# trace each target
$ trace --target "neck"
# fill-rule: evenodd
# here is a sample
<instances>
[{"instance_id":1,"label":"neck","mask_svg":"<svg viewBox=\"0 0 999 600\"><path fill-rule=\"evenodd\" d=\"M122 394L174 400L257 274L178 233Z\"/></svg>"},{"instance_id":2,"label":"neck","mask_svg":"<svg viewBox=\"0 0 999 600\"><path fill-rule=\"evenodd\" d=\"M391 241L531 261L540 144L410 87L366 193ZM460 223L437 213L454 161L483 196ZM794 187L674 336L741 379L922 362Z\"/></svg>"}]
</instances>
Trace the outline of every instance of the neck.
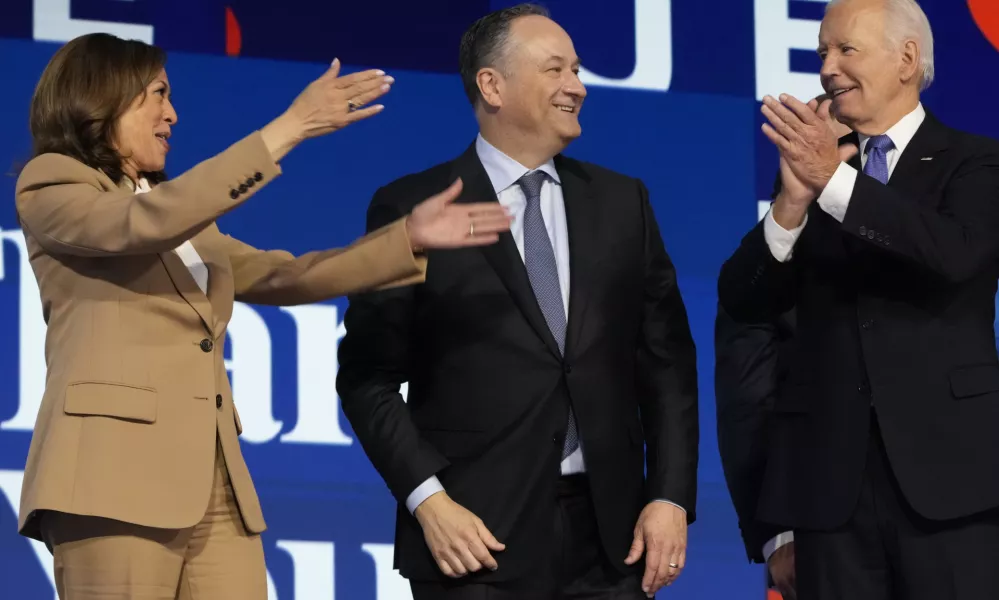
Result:
<instances>
[{"instance_id":1,"label":"neck","mask_svg":"<svg viewBox=\"0 0 999 600\"><path fill-rule=\"evenodd\" d=\"M130 164L126 163L122 167L122 172L125 176L131 180L133 187L137 186L139 178L138 171Z\"/></svg>"},{"instance_id":2,"label":"neck","mask_svg":"<svg viewBox=\"0 0 999 600\"><path fill-rule=\"evenodd\" d=\"M867 136L873 136L883 134L914 110L919 105L919 98L918 94L905 94L900 96L892 102L871 119L855 122L850 126L854 131Z\"/></svg>"},{"instance_id":3,"label":"neck","mask_svg":"<svg viewBox=\"0 0 999 600\"><path fill-rule=\"evenodd\" d=\"M511 126L494 122L483 118L480 122L480 132L484 139L499 150L528 169L535 169L549 161L565 147L553 148L539 141L536 135L530 134Z\"/></svg>"}]
</instances>

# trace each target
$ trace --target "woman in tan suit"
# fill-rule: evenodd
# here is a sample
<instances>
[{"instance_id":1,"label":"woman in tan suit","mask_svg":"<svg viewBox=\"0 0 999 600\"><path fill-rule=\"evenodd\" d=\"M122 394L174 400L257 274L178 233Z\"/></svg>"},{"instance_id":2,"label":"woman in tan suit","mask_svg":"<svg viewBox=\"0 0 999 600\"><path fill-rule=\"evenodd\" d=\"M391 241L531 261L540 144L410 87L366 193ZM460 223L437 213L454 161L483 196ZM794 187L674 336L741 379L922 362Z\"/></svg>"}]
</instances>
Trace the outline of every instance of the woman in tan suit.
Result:
<instances>
[{"instance_id":1,"label":"woman in tan suit","mask_svg":"<svg viewBox=\"0 0 999 600\"><path fill-rule=\"evenodd\" d=\"M235 301L279 305L310 303L351 292L423 281L426 264L420 249L489 244L510 225L499 204L454 204L461 182L420 204L406 217L345 247L295 257L284 251L260 251L220 232L214 220L246 201L281 172L278 162L299 142L335 131L378 112L379 106L363 107L385 93L393 81L377 70L338 77L339 63L307 87L281 117L182 175L168 180L163 173L172 127L177 123L160 49L100 33L75 39L57 52L40 78L31 106L30 126L36 150L16 184L16 203L48 325L46 341L47 384L26 464L19 520L20 533L44 541L53 552L58 597L71 600L119 598L217 600L265 600L266 579L260 535L266 526L237 438L241 430L224 364L225 331Z\"/></svg>"}]
</instances>

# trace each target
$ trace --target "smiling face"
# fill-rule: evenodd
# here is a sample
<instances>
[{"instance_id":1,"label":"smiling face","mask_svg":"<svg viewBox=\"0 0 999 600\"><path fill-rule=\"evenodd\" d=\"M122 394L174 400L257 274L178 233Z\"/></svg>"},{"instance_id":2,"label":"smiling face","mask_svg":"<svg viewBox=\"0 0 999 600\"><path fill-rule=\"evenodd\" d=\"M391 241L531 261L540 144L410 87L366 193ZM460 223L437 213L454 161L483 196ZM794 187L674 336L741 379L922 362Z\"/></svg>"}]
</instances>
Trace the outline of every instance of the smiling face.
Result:
<instances>
[{"instance_id":1,"label":"smiling face","mask_svg":"<svg viewBox=\"0 0 999 600\"><path fill-rule=\"evenodd\" d=\"M518 137L528 139L535 148L544 148L549 155L557 154L582 133L578 117L587 91L579 78L580 61L576 54L570 37L559 25L545 17L532 15L520 18L511 23L506 52L500 69L495 70L495 94L487 94L486 102L491 105L505 126L516 130Z\"/></svg>"},{"instance_id":2,"label":"smiling face","mask_svg":"<svg viewBox=\"0 0 999 600\"><path fill-rule=\"evenodd\" d=\"M897 45L890 41L887 26L887 14L883 0L845 0L830 7L821 25L818 52L823 61L821 77L823 87L833 99L832 111L839 121L862 133L870 135L882 133L915 107L918 100L918 79L915 74L918 63L918 48L913 40L903 40Z\"/></svg>"},{"instance_id":3,"label":"smiling face","mask_svg":"<svg viewBox=\"0 0 999 600\"><path fill-rule=\"evenodd\" d=\"M164 169L169 146L168 140L171 134L171 126L177 123L177 116L170 99L170 87L165 70L161 70L149 85L145 88L144 93L136 97L117 123L115 140L116 148L123 159L123 171L134 180L143 172L158 172Z\"/></svg>"}]
</instances>

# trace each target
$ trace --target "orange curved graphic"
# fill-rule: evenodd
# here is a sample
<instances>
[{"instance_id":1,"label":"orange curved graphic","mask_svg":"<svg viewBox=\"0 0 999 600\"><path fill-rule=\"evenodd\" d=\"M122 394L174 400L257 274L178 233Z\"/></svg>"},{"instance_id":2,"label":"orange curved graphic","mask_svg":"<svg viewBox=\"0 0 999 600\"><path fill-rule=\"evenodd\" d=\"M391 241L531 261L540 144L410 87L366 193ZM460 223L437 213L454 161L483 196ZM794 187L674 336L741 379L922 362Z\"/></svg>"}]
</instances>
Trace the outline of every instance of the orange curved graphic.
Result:
<instances>
[{"instance_id":1,"label":"orange curved graphic","mask_svg":"<svg viewBox=\"0 0 999 600\"><path fill-rule=\"evenodd\" d=\"M968 0L968 5L972 16L978 27L989 42L999 51L999 3L994 0Z\"/></svg>"},{"instance_id":2,"label":"orange curved graphic","mask_svg":"<svg viewBox=\"0 0 999 600\"><path fill-rule=\"evenodd\" d=\"M242 39L240 26L236 18L234 13L230 7L225 7L226 16L225 24L225 47L226 55L234 57L239 56L241 49Z\"/></svg>"}]
</instances>

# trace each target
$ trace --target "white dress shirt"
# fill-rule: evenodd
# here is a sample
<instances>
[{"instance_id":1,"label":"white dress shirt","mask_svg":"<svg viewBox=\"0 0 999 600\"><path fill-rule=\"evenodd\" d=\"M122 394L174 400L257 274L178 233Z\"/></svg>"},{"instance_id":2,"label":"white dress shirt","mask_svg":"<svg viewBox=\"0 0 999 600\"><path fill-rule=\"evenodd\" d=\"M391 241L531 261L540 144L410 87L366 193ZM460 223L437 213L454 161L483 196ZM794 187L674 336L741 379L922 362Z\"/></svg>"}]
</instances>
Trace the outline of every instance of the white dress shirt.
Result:
<instances>
[{"instance_id":1,"label":"white dress shirt","mask_svg":"<svg viewBox=\"0 0 999 600\"><path fill-rule=\"evenodd\" d=\"M476 140L476 152L487 174L499 201L512 215L511 232L522 259L524 259L524 242L523 221L527 200L523 190L517 182L523 176L532 171L487 142L480 134ZM540 207L544 223L555 254L564 309L568 320L570 281L570 259L565 205L559 175L555 168L553 159L549 160L534 170L544 172L549 176L542 185L540 197ZM431 476L407 497L406 505L411 514L427 497L444 490L436 476ZM563 475L582 473L586 471L581 439L577 449L561 462L561 471ZM674 503L664 499L658 501L666 502L685 510Z\"/></svg>"},{"instance_id":2,"label":"white dress shirt","mask_svg":"<svg viewBox=\"0 0 999 600\"><path fill-rule=\"evenodd\" d=\"M824 189L817 200L821 209L838 221L842 223L845 217L859 172L845 162L841 162L837 170ZM888 172L890 178L901 155L912 139L925 118L925 110L920 103L917 107L884 133L892 140L894 147L886 153ZM794 246L807 222L807 214L801 225L791 230L784 229L773 218L772 209L766 214L764 225L764 237L772 254L778 261L783 262L790 260ZM767 562L774 551L784 545L794 541L793 531L787 531L777 535L764 545L763 555ZM870 136L859 134L859 150L862 167L866 165L867 158L865 151Z\"/></svg>"},{"instance_id":3,"label":"white dress shirt","mask_svg":"<svg viewBox=\"0 0 999 600\"><path fill-rule=\"evenodd\" d=\"M837 170L824 189L817 201L821 209L838 221L843 222L858 174L858 170L842 161ZM894 142L894 148L886 153L889 178L893 172L898 160L922 123L925 117L925 111L920 102L917 107L884 133ZM785 262L791 258L793 247L807 222L807 214L801 225L791 230L786 230L774 221L771 209L765 218L764 227L764 237L773 255L779 262ZM866 164L867 158L865 151L867 143L871 137L859 134L859 149L862 167Z\"/></svg>"},{"instance_id":4,"label":"white dress shirt","mask_svg":"<svg viewBox=\"0 0 999 600\"><path fill-rule=\"evenodd\" d=\"M190 241L186 241L174 250L174 251L181 259L191 274L200 289L207 295L208 287L208 269L200 256ZM135 187L135 194L150 192L151 188L145 178L140 178Z\"/></svg>"}]
</instances>

